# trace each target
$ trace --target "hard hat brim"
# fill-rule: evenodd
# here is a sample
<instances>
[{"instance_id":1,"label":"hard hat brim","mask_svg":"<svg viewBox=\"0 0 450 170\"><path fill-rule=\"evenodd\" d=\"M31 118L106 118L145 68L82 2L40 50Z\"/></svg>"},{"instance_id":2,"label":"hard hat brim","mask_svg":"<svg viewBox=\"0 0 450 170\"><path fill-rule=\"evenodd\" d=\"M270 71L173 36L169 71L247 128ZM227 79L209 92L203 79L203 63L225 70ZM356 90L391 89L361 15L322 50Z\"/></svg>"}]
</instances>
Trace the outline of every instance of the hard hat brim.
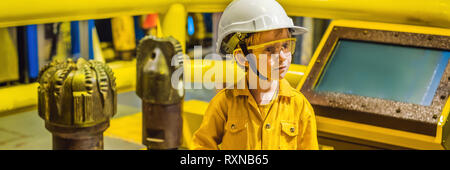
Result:
<instances>
[{"instance_id":1,"label":"hard hat brim","mask_svg":"<svg viewBox=\"0 0 450 170\"><path fill-rule=\"evenodd\" d=\"M292 27L288 27L290 28L292 32L290 33L293 35L300 35L308 32L308 29L307 29L303 27L295 26L290 26Z\"/></svg>"}]
</instances>

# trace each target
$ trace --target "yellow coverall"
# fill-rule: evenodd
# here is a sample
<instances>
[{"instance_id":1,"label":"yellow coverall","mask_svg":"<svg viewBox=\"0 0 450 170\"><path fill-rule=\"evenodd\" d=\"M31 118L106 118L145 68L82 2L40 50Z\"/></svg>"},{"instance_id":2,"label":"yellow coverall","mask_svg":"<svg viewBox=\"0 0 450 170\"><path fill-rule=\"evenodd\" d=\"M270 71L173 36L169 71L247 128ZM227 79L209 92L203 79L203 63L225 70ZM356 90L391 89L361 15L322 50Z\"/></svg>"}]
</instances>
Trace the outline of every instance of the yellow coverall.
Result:
<instances>
[{"instance_id":1,"label":"yellow coverall","mask_svg":"<svg viewBox=\"0 0 450 170\"><path fill-rule=\"evenodd\" d=\"M301 93L291 87L285 79L281 79L278 94L272 101L268 109L267 113L261 113L260 109L248 89L222 89L210 102L200 127L195 133L193 139L194 149L206 150L211 149L236 150L274 150L285 149L289 150L302 149L318 149L316 126L314 112L311 105Z\"/></svg>"}]
</instances>

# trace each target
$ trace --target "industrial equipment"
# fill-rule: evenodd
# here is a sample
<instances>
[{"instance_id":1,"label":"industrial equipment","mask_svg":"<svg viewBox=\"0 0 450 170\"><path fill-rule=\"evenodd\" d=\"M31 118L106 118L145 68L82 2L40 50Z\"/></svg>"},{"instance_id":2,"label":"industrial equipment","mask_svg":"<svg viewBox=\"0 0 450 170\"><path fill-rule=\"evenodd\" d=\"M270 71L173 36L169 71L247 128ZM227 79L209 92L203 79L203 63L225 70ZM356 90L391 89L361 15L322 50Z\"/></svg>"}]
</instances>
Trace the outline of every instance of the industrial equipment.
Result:
<instances>
[{"instance_id":1,"label":"industrial equipment","mask_svg":"<svg viewBox=\"0 0 450 170\"><path fill-rule=\"evenodd\" d=\"M4 28L0 28L0 44L3 44L0 48L0 53L4 56L6 57L0 57L0 62L3 66L0 70L0 83L2 83L10 81L15 81L19 79L18 54L16 46L16 38L13 37L11 32L17 34L15 29L11 28L12 29Z\"/></svg>"},{"instance_id":2,"label":"industrial equipment","mask_svg":"<svg viewBox=\"0 0 450 170\"><path fill-rule=\"evenodd\" d=\"M99 150L103 149L103 132L108 128L111 117L115 115L117 111L117 97L115 79L113 72L108 66L101 62L92 60L88 61L80 57L76 63L70 59L63 61L53 61L40 70L38 81L39 82L38 93L38 108L39 116L45 120L45 127L53 134L53 149L58 150L62 149L67 150Z\"/></svg>"},{"instance_id":3,"label":"industrial equipment","mask_svg":"<svg viewBox=\"0 0 450 170\"><path fill-rule=\"evenodd\" d=\"M449 149L449 128L447 123L447 117L449 113L450 73L450 29L424 27L405 25L352 21L334 21L329 27L316 51L298 88L306 97L313 106L318 120L318 128L319 144L328 145L338 149Z\"/></svg>"},{"instance_id":4,"label":"industrial equipment","mask_svg":"<svg viewBox=\"0 0 450 170\"><path fill-rule=\"evenodd\" d=\"M119 17L116 17L111 19L112 32L113 36L113 42L116 52L117 56L123 60L132 60L132 59L135 54L136 44L135 35L134 20L132 16L123 16Z\"/></svg>"},{"instance_id":5,"label":"industrial equipment","mask_svg":"<svg viewBox=\"0 0 450 170\"><path fill-rule=\"evenodd\" d=\"M181 145L182 129L182 104L184 96L184 91L182 77L180 77L174 87L171 80L172 76L176 70L182 70L183 60L182 48L179 42L172 37L164 38L158 38L151 36L147 36L142 39L139 44L137 50L136 75L137 73L136 93L142 100L142 112L143 118L142 142L150 149L176 149Z\"/></svg>"}]
</instances>

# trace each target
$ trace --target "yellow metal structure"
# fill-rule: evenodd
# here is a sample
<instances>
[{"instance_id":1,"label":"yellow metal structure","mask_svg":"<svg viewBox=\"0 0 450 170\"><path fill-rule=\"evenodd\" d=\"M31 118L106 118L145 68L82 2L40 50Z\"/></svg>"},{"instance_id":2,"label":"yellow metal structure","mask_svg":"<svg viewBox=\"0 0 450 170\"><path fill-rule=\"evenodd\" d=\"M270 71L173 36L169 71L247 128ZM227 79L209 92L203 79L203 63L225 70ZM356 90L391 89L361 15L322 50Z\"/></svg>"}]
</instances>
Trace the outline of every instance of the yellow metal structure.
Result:
<instances>
[{"instance_id":1,"label":"yellow metal structure","mask_svg":"<svg viewBox=\"0 0 450 170\"><path fill-rule=\"evenodd\" d=\"M121 17L116 17L111 19L112 32L113 36L113 41L115 49L119 51L132 51L136 49L135 31L134 28L134 21L132 16L119 16Z\"/></svg>"},{"instance_id":2,"label":"yellow metal structure","mask_svg":"<svg viewBox=\"0 0 450 170\"><path fill-rule=\"evenodd\" d=\"M38 95L37 91L38 89L39 83L32 83L30 84L13 86L13 87L4 88L0 88L0 113L9 111L30 107L36 107L37 105L38 99L37 95Z\"/></svg>"},{"instance_id":3,"label":"yellow metal structure","mask_svg":"<svg viewBox=\"0 0 450 170\"><path fill-rule=\"evenodd\" d=\"M2 64L2 68L0 68L0 83L10 81L14 81L19 79L19 71L18 64L19 62L17 50L9 31L8 32L8 28L0 28L0 53L2 57L0 57L0 63Z\"/></svg>"},{"instance_id":4,"label":"yellow metal structure","mask_svg":"<svg viewBox=\"0 0 450 170\"><path fill-rule=\"evenodd\" d=\"M171 5L164 17L162 28L162 34L165 36L171 36L173 37L180 42L181 45L183 50L184 54L186 50L185 44L186 40L186 31L187 13L184 6L180 4L176 3L176 4Z\"/></svg>"},{"instance_id":5,"label":"yellow metal structure","mask_svg":"<svg viewBox=\"0 0 450 170\"><path fill-rule=\"evenodd\" d=\"M295 64L291 64L285 77L285 79L289 82L291 86L295 88L299 84L301 79L305 73L306 69L306 66L302 65Z\"/></svg>"},{"instance_id":6,"label":"yellow metal structure","mask_svg":"<svg viewBox=\"0 0 450 170\"><path fill-rule=\"evenodd\" d=\"M444 107L438 122L436 136L430 136L408 132L390 129L353 122L340 120L318 116L316 114L318 131L341 135L355 138L384 143L408 148L419 149L444 149L441 145L443 126L447 120L450 109L450 100L447 100L445 107ZM394 31L439 35L450 36L450 29L405 25L357 21L343 20L332 21L317 48L309 64L306 69L305 76L303 76L296 90L300 90L318 57L320 52L323 48L326 41L335 25L336 26L358 28Z\"/></svg>"},{"instance_id":7,"label":"yellow metal structure","mask_svg":"<svg viewBox=\"0 0 450 170\"><path fill-rule=\"evenodd\" d=\"M206 34L207 34L206 28L203 15L202 13L194 13L189 15L193 16L192 17L194 22L194 27L195 33L194 31L193 38L200 40L206 38Z\"/></svg>"},{"instance_id":8,"label":"yellow metal structure","mask_svg":"<svg viewBox=\"0 0 450 170\"><path fill-rule=\"evenodd\" d=\"M68 1L46 0L34 1L36 0L19 0L15 1L4 1L0 2L0 27L47 23L66 21L108 18L127 15L141 15L151 13L165 13L174 4L178 4L184 7L185 12L222 12L232 0L150 0L116 0L112 1L108 0L86 0ZM385 0L283 0L278 1L285 9L289 15L298 16L305 16L319 18L360 20L384 22L431 26L440 27L450 27L450 1L446 0L397 0L397 1Z\"/></svg>"}]
</instances>

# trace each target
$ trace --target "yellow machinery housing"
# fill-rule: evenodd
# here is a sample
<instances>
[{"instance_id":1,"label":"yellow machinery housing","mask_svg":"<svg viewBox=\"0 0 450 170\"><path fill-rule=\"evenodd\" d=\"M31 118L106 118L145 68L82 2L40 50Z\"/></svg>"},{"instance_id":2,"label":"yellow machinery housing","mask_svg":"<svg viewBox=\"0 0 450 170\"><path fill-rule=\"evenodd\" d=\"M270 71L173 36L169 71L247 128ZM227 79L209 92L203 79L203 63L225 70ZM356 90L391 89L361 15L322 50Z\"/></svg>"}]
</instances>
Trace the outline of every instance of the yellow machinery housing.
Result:
<instances>
[{"instance_id":1,"label":"yellow machinery housing","mask_svg":"<svg viewBox=\"0 0 450 170\"><path fill-rule=\"evenodd\" d=\"M330 56L335 54L338 41L345 40L373 42L399 46L420 47L426 49L438 49L449 55L450 51L450 29L446 29L393 24L340 20L331 23L307 68L306 73L297 87L308 99L314 107L316 114L319 139L320 144L330 145L338 149L371 149L375 148L388 149L449 149L449 128L447 121L450 108L450 100L448 100L448 85L450 68L448 64L448 58L444 58L441 62L446 65L443 76L438 78L440 84L434 96L432 104L428 106L422 106L418 104L407 104L403 102L392 102L373 98L366 98L349 95L335 98L331 95L321 97L321 93L313 92L324 73L324 69L331 61ZM377 105L381 107L382 116L372 116L365 113L374 111L370 105ZM427 116L431 119L430 123L422 123L420 119ZM351 106L345 106L345 97L352 99ZM434 107L438 108L427 115L428 109ZM401 110L406 110L406 116L402 117ZM377 122L367 119L378 119L382 122ZM412 74L415 68L408 68ZM362 107L358 108L358 103L363 103ZM398 56L389 56L393 59ZM394 114L388 114L392 110ZM363 100L365 102L357 102ZM345 116L347 114L352 117Z\"/></svg>"}]
</instances>

